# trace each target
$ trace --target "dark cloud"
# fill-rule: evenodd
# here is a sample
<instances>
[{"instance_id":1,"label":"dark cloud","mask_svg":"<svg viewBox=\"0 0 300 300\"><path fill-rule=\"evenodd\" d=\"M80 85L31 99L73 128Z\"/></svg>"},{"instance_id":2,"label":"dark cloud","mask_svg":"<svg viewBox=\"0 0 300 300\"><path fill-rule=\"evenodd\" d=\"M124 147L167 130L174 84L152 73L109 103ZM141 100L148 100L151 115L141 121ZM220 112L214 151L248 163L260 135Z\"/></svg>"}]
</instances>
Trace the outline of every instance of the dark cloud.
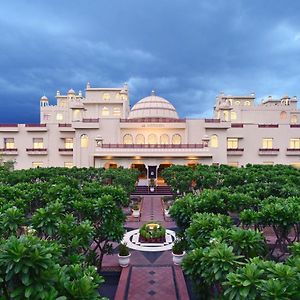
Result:
<instances>
[{"instance_id":1,"label":"dark cloud","mask_svg":"<svg viewBox=\"0 0 300 300\"><path fill-rule=\"evenodd\" d=\"M36 0L13 1L3 0L1 4L0 19L0 122L38 122L39 98L45 93L53 102L56 89L65 92L71 87L77 90L83 90L88 80L95 86L120 86L124 81L129 83L132 104L154 89L161 95L173 102L182 117L188 116L192 117L210 115L216 94L221 90L231 94L247 94L254 90L260 99L266 95L299 94L300 89L299 85L300 79L298 64L300 60L300 1L268 0L255 0L251 1L237 0L193 0L189 1L177 0L130 0L124 1L120 0L34 1Z\"/></svg>"}]
</instances>

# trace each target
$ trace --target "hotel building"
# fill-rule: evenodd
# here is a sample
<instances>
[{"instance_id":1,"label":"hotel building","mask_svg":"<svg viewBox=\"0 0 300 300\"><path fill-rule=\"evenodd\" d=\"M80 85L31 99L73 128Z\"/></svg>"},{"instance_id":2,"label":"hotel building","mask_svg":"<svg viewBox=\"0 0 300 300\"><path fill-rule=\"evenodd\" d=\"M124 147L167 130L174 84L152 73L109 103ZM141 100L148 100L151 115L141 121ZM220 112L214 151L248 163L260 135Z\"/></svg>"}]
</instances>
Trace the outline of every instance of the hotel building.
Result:
<instances>
[{"instance_id":1,"label":"hotel building","mask_svg":"<svg viewBox=\"0 0 300 300\"><path fill-rule=\"evenodd\" d=\"M40 124L0 124L0 157L5 160L15 160L15 169L25 169L33 167L114 167L121 166L141 169L142 176L147 177L150 169L158 176L162 169L172 164L194 165L199 164L226 164L234 166L242 166L248 163L257 164L286 164L300 167L300 111L297 107L297 98L285 96L280 99L274 99L270 96L257 105L254 93L247 96L230 96L222 93L216 97L213 119L196 119L180 118L174 106L167 100L153 93L142 99L130 108L127 85L120 88L94 88L88 83L84 94L80 91L77 95L72 88L65 96L58 91L56 95L57 105L50 105L47 97L43 96L40 100Z\"/></svg>"}]
</instances>

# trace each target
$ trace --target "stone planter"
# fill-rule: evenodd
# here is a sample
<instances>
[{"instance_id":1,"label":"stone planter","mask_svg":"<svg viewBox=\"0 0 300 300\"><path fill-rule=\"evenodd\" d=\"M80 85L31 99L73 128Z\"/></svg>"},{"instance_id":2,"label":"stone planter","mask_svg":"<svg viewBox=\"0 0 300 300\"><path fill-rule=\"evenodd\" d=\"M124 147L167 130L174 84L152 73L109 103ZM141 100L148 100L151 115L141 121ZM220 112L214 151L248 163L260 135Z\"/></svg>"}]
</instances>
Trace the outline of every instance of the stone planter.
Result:
<instances>
[{"instance_id":1,"label":"stone planter","mask_svg":"<svg viewBox=\"0 0 300 300\"><path fill-rule=\"evenodd\" d=\"M136 218L139 218L140 214L140 210L132 210L132 216Z\"/></svg>"},{"instance_id":2,"label":"stone planter","mask_svg":"<svg viewBox=\"0 0 300 300\"><path fill-rule=\"evenodd\" d=\"M119 265L124 268L124 267L128 267L129 263L130 263L130 259L131 253L127 256L121 256L118 254Z\"/></svg>"},{"instance_id":3,"label":"stone planter","mask_svg":"<svg viewBox=\"0 0 300 300\"><path fill-rule=\"evenodd\" d=\"M182 260L184 257L186 253L185 251L181 254L174 254L172 251L173 261L174 265L181 265Z\"/></svg>"}]
</instances>

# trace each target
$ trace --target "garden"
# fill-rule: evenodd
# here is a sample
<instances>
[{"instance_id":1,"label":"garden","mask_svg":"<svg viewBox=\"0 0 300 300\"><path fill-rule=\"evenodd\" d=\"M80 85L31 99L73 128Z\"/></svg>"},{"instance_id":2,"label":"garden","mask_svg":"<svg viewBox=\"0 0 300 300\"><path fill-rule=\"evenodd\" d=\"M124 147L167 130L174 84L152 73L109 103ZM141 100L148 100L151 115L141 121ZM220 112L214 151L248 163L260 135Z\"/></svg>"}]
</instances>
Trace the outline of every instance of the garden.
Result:
<instances>
[{"instance_id":1,"label":"garden","mask_svg":"<svg viewBox=\"0 0 300 300\"><path fill-rule=\"evenodd\" d=\"M135 170L123 169L112 169L108 170L91 168L87 169L41 168L17 171L12 171L6 166L1 166L0 172L0 299L7 299L103 299L99 294L99 288L103 282L103 277L99 275L104 255L111 253L113 249L112 244L121 242L125 231L124 226L125 218L123 207L129 205L129 195L134 189L138 175Z\"/></svg>"},{"instance_id":2,"label":"garden","mask_svg":"<svg viewBox=\"0 0 300 300\"><path fill-rule=\"evenodd\" d=\"M163 171L164 178L178 197L169 210L170 215L176 221L183 244L187 253L182 263L183 271L192 282L199 299L300 299L300 170L284 165L267 166L259 165L250 165L240 168L225 166L207 166L199 165L193 169L186 166L173 166Z\"/></svg>"}]
</instances>

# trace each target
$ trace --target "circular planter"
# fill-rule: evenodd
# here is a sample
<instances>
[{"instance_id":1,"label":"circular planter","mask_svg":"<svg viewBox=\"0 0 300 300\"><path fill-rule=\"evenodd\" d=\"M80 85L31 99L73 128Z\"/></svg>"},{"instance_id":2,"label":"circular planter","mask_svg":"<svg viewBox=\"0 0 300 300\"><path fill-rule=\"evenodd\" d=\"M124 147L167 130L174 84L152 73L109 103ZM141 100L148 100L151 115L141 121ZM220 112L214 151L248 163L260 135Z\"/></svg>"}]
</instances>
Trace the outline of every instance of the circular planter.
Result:
<instances>
[{"instance_id":1,"label":"circular planter","mask_svg":"<svg viewBox=\"0 0 300 300\"><path fill-rule=\"evenodd\" d=\"M127 256L121 256L118 254L119 265L124 268L124 267L128 267L129 263L130 263L130 259L131 253Z\"/></svg>"},{"instance_id":2,"label":"circular planter","mask_svg":"<svg viewBox=\"0 0 300 300\"><path fill-rule=\"evenodd\" d=\"M176 265L181 265L182 260L184 257L186 253L185 251L181 254L175 254L172 252L173 259L173 263Z\"/></svg>"},{"instance_id":3,"label":"circular planter","mask_svg":"<svg viewBox=\"0 0 300 300\"><path fill-rule=\"evenodd\" d=\"M132 216L136 218L138 218L140 215L140 210L132 210Z\"/></svg>"}]
</instances>

